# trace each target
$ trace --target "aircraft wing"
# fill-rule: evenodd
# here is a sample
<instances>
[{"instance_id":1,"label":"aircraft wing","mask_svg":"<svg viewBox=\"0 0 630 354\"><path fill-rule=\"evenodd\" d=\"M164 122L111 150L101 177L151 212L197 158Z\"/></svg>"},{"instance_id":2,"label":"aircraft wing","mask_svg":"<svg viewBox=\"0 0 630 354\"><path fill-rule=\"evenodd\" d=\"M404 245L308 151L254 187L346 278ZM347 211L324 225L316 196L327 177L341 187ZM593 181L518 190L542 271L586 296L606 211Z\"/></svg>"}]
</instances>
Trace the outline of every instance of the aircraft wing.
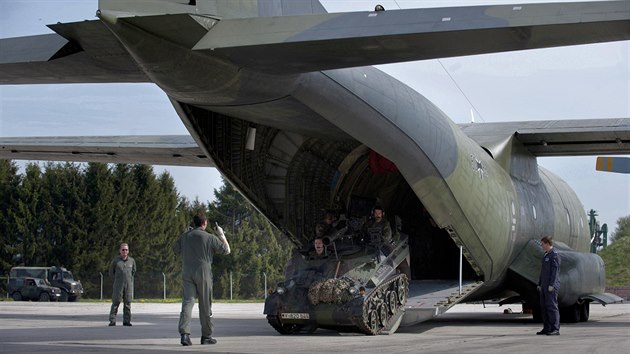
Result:
<instances>
[{"instance_id":1,"label":"aircraft wing","mask_svg":"<svg viewBox=\"0 0 630 354\"><path fill-rule=\"evenodd\" d=\"M624 40L630 39L630 1L605 1L597 2L553 3L435 8L248 18L240 19L217 19L191 14L173 13L161 15L100 10L102 20L145 29L152 34L191 48L198 53L221 57L243 67L270 73L285 74L419 60L538 48ZM99 20L50 25L55 34L5 39L0 40L0 84L143 82L150 81L110 31ZM179 4L175 12L190 8ZM175 1L161 1L176 6Z\"/></svg>"},{"instance_id":2,"label":"aircraft wing","mask_svg":"<svg viewBox=\"0 0 630 354\"><path fill-rule=\"evenodd\" d=\"M215 167L214 163L198 146L192 137L187 135L173 135L169 136L103 136L81 137L0 137L0 159L119 163L138 163L156 165L168 165L210 167ZM562 120L483 123L459 124L464 133L479 144L492 152L504 142L514 136L535 156L568 156L610 154L630 154L630 118L613 119Z\"/></svg>"},{"instance_id":3,"label":"aircraft wing","mask_svg":"<svg viewBox=\"0 0 630 354\"><path fill-rule=\"evenodd\" d=\"M198 146L190 135L172 135L170 136L104 136L82 137L4 137L0 138L0 159L62 161L114 163L135 163L157 165L188 166L203 167L215 167L214 163Z\"/></svg>"},{"instance_id":4,"label":"aircraft wing","mask_svg":"<svg viewBox=\"0 0 630 354\"><path fill-rule=\"evenodd\" d=\"M630 118L614 119L561 120L513 122L479 123L460 124L463 132L478 143L492 152L508 139L513 136L522 143L533 156L570 156L608 154L612 155L619 154L630 154Z\"/></svg>"}]
</instances>

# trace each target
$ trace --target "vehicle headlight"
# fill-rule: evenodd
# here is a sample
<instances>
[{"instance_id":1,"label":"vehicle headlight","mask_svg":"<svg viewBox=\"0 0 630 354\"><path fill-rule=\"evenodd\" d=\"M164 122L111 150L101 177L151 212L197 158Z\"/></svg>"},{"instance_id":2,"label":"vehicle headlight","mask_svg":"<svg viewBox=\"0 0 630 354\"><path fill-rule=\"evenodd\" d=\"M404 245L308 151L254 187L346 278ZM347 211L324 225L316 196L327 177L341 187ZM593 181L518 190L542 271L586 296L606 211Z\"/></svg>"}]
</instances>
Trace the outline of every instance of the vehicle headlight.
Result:
<instances>
[{"instance_id":1,"label":"vehicle headlight","mask_svg":"<svg viewBox=\"0 0 630 354\"><path fill-rule=\"evenodd\" d=\"M277 286L276 292L281 295L283 295L285 292L286 291L285 288L279 286L278 288Z\"/></svg>"}]
</instances>

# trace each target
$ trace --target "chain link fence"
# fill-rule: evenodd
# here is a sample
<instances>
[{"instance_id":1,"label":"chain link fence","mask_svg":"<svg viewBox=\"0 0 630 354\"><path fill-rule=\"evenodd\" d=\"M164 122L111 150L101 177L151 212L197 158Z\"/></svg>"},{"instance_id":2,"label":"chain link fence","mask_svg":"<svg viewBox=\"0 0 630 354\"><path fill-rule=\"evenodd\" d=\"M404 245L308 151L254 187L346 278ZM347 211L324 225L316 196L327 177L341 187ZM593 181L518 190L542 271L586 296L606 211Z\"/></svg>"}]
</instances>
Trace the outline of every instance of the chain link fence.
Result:
<instances>
[{"instance_id":1,"label":"chain link fence","mask_svg":"<svg viewBox=\"0 0 630 354\"><path fill-rule=\"evenodd\" d=\"M182 292L182 282L180 273L146 272L138 271L134 277L134 299L158 299L181 298ZM90 299L111 299L113 286L114 277L104 273L99 273L86 276L80 276L76 278L81 281L84 291L83 298ZM228 273L224 275L214 275L213 284L213 298L226 300L233 299L243 299L239 294L237 287L237 274ZM268 292L269 284L272 284L266 273L262 273L256 277L260 290L256 291L254 296L248 296L247 299L265 299ZM241 274L240 283L249 283L253 277L249 274ZM279 281L275 278L273 284Z\"/></svg>"},{"instance_id":2,"label":"chain link fence","mask_svg":"<svg viewBox=\"0 0 630 354\"><path fill-rule=\"evenodd\" d=\"M172 273L152 272L146 272L138 271L134 277L134 299L153 299L176 298L181 296L181 275ZM89 299L111 299L113 286L114 277L106 273L99 273L86 276L76 277L81 281L84 291L83 297Z\"/></svg>"}]
</instances>

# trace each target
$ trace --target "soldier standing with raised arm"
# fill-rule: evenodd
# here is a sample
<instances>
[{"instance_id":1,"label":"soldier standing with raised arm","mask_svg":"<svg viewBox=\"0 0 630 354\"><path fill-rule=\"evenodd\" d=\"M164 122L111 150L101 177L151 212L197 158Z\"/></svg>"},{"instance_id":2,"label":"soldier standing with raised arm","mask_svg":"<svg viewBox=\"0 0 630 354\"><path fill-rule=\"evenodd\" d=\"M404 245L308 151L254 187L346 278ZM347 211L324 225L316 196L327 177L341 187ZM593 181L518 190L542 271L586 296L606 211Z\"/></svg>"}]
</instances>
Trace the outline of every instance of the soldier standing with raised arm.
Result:
<instances>
[{"instance_id":1,"label":"soldier standing with raised arm","mask_svg":"<svg viewBox=\"0 0 630 354\"><path fill-rule=\"evenodd\" d=\"M215 226L219 237L205 232L208 223L204 213L199 213L193 217L194 228L183 233L176 242L173 247L174 252L182 257L182 277L183 283L182 306L179 322L179 332L181 336L181 345L186 346L192 345L190 338L190 326L192 311L196 296L198 299L200 323L202 328L201 344L214 344L218 341L211 337L213 331L211 303L212 283L212 266L213 254L230 254L230 247L221 227Z\"/></svg>"},{"instance_id":2,"label":"soldier standing with raised arm","mask_svg":"<svg viewBox=\"0 0 630 354\"><path fill-rule=\"evenodd\" d=\"M121 243L119 251L119 256L114 257L110 265L109 271L109 275L114 277L112 297L112 304L109 317L109 326L115 326L117 313L120 302L122 301L124 305L123 310L123 326L132 326L131 321L131 302L133 299L134 277L136 270L136 264L134 259L129 256L129 247L127 243Z\"/></svg>"}]
</instances>

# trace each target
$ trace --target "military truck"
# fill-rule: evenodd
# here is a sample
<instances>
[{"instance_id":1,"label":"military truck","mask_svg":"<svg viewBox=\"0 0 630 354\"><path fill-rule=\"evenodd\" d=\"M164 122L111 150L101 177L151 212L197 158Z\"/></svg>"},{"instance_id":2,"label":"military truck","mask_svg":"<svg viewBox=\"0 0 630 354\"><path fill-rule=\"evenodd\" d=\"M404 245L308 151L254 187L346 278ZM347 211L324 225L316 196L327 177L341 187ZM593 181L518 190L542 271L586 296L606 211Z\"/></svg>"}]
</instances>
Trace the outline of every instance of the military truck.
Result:
<instances>
[{"instance_id":1,"label":"military truck","mask_svg":"<svg viewBox=\"0 0 630 354\"><path fill-rule=\"evenodd\" d=\"M16 301L28 301L28 300L45 302L52 301L58 301L61 297L62 291L57 287L53 287L46 279L26 277L24 278L20 278L10 279L9 286L9 295Z\"/></svg>"},{"instance_id":2,"label":"military truck","mask_svg":"<svg viewBox=\"0 0 630 354\"><path fill-rule=\"evenodd\" d=\"M28 278L38 278L45 279L54 287L58 287L61 291L59 301L63 302L70 301L75 301L79 300L83 293L83 288L81 283L79 280L75 280L71 272L63 267L51 266L53 267L13 267L10 272L10 287L13 280Z\"/></svg>"},{"instance_id":3,"label":"military truck","mask_svg":"<svg viewBox=\"0 0 630 354\"><path fill-rule=\"evenodd\" d=\"M264 310L269 324L281 334L310 333L319 328L331 329L341 332L358 332L370 335L394 333L401 322L408 295L408 266L409 248L406 235L397 233L394 242L386 242L381 239L368 236L361 232L362 220L355 219L332 235L323 237L326 248L324 256L315 255L308 248L296 253L289 261L284 281L279 283L266 300Z\"/></svg>"}]
</instances>

